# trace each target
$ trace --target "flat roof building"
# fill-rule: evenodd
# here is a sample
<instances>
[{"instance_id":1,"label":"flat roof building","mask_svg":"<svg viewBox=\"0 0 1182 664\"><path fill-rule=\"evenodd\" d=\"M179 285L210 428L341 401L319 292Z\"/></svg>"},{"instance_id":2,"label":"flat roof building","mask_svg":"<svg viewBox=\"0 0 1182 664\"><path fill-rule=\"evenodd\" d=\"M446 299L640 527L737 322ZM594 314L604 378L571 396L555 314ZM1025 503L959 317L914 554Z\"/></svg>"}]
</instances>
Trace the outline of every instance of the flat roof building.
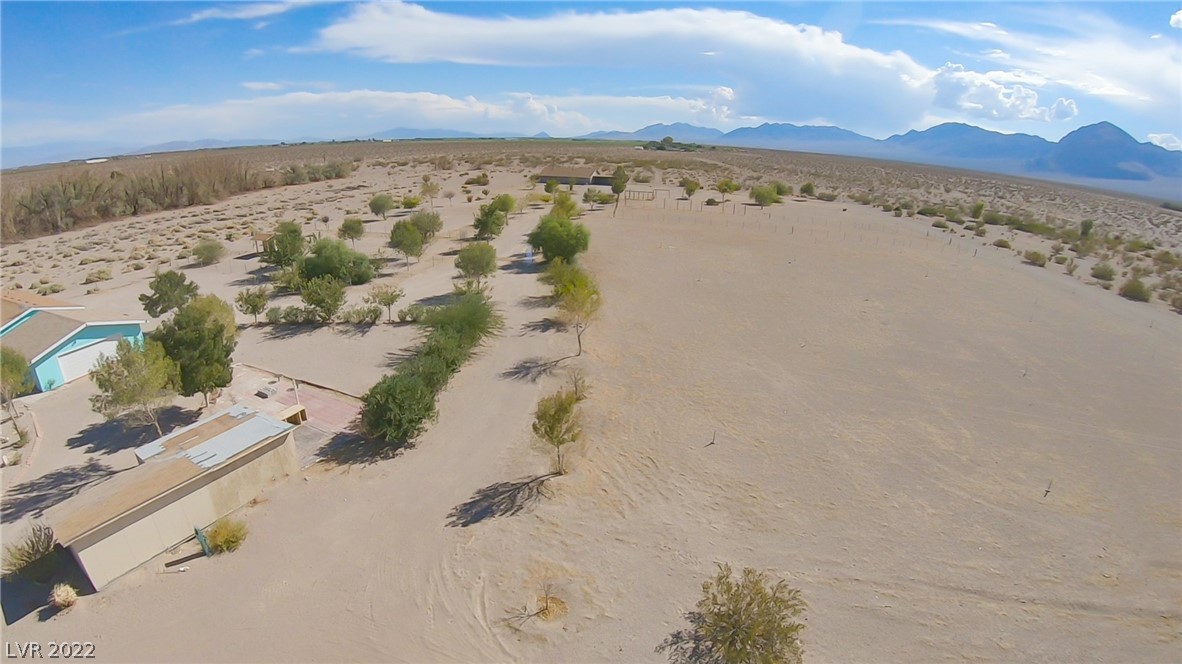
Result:
<instances>
[{"instance_id":1,"label":"flat roof building","mask_svg":"<svg viewBox=\"0 0 1182 664\"><path fill-rule=\"evenodd\" d=\"M118 474L48 509L43 517L53 528L58 541L72 556L97 590L175 545L194 536L194 530L204 528L250 501L269 483L299 470L293 443L294 425L274 419L245 406L234 406L135 449L139 465Z\"/></svg>"}]
</instances>

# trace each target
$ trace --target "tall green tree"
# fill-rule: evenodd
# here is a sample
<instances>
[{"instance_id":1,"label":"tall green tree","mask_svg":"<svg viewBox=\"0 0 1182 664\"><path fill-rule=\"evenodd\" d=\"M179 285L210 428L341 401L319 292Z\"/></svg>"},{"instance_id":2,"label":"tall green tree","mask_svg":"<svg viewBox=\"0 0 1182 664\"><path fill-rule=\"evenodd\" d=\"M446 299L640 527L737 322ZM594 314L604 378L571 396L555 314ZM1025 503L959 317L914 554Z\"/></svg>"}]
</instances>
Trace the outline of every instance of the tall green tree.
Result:
<instances>
[{"instance_id":1,"label":"tall green tree","mask_svg":"<svg viewBox=\"0 0 1182 664\"><path fill-rule=\"evenodd\" d=\"M377 194L370 199L369 204L369 208L373 214L378 215L385 219L388 212L396 208L398 204L389 194Z\"/></svg>"},{"instance_id":2,"label":"tall green tree","mask_svg":"<svg viewBox=\"0 0 1182 664\"><path fill-rule=\"evenodd\" d=\"M665 652L674 664L734 664L767 663L800 664L803 660L803 646L799 637L805 626L795 620L808 608L798 590L790 587L782 579L773 583L766 574L747 567L736 581L729 565L720 564L718 575L702 584L702 594L695 611L685 614L691 628L673 633L656 650Z\"/></svg>"},{"instance_id":3,"label":"tall green tree","mask_svg":"<svg viewBox=\"0 0 1182 664\"><path fill-rule=\"evenodd\" d=\"M232 317L229 304L219 300L220 306L204 305L196 300L182 308L153 334L153 339L160 343L177 368L179 392L187 397L201 392L206 408L209 404L209 393L219 388L228 386L232 379L232 354L237 342L226 326L225 313L229 312Z\"/></svg>"},{"instance_id":4,"label":"tall green tree","mask_svg":"<svg viewBox=\"0 0 1182 664\"><path fill-rule=\"evenodd\" d=\"M491 204L481 205L473 223L476 238L482 240L488 240L500 235L507 223L507 213Z\"/></svg>"},{"instance_id":5,"label":"tall green tree","mask_svg":"<svg viewBox=\"0 0 1182 664\"><path fill-rule=\"evenodd\" d=\"M494 248L486 242L478 242L467 245L460 250L455 261L455 265L464 279L476 282L477 288L481 286L484 278L494 273L496 269L496 253Z\"/></svg>"},{"instance_id":6,"label":"tall green tree","mask_svg":"<svg viewBox=\"0 0 1182 664\"><path fill-rule=\"evenodd\" d=\"M215 295L200 295L184 306L196 311L206 318L215 319L221 322L227 341L232 342L237 339L238 333L236 321L233 308L226 302Z\"/></svg>"},{"instance_id":7,"label":"tall green tree","mask_svg":"<svg viewBox=\"0 0 1182 664\"><path fill-rule=\"evenodd\" d=\"M408 221L403 220L396 223L392 229L389 246L403 255L409 268L411 256L416 258L422 255L424 247L423 237L419 230Z\"/></svg>"},{"instance_id":8,"label":"tall green tree","mask_svg":"<svg viewBox=\"0 0 1182 664\"><path fill-rule=\"evenodd\" d=\"M338 237L343 240L350 240L354 248L356 240L364 237L364 225L362 219L349 217L345 219L338 231Z\"/></svg>"},{"instance_id":9,"label":"tall green tree","mask_svg":"<svg viewBox=\"0 0 1182 664\"><path fill-rule=\"evenodd\" d=\"M335 321L336 316L344 305L346 297L344 284L334 277L325 275L312 279L305 283L300 293L304 303L313 309L322 322L331 323Z\"/></svg>"},{"instance_id":10,"label":"tall green tree","mask_svg":"<svg viewBox=\"0 0 1182 664\"><path fill-rule=\"evenodd\" d=\"M30 392L35 388L30 376L30 368L26 359L19 351L7 346L1 346L0 351L0 396L8 406L12 417L16 417L13 401L14 398Z\"/></svg>"},{"instance_id":11,"label":"tall green tree","mask_svg":"<svg viewBox=\"0 0 1182 664\"><path fill-rule=\"evenodd\" d=\"M142 342L126 339L119 340L114 354L101 356L89 375L99 392L90 398L92 409L110 420L125 414L132 423L153 425L159 435L164 435L159 423L159 412L172 401L177 380L177 368L158 341L146 339Z\"/></svg>"},{"instance_id":12,"label":"tall green tree","mask_svg":"<svg viewBox=\"0 0 1182 664\"><path fill-rule=\"evenodd\" d=\"M423 211L417 211L410 216L407 220L418 230L425 240L429 240L435 236L442 228L442 221L440 216L437 212Z\"/></svg>"},{"instance_id":13,"label":"tall green tree","mask_svg":"<svg viewBox=\"0 0 1182 664\"><path fill-rule=\"evenodd\" d=\"M303 256L307 248L302 229L299 225L291 221L285 221L277 224L273 237L265 243L261 261L281 267L288 267L295 264L299 258Z\"/></svg>"},{"instance_id":14,"label":"tall green tree","mask_svg":"<svg viewBox=\"0 0 1182 664\"><path fill-rule=\"evenodd\" d=\"M576 255L588 249L589 245L589 232L583 224L575 223L569 219L550 214L543 217L535 228L526 238L530 246L541 250L545 259L549 261L561 258L568 262L573 261Z\"/></svg>"},{"instance_id":15,"label":"tall green tree","mask_svg":"<svg viewBox=\"0 0 1182 664\"><path fill-rule=\"evenodd\" d=\"M618 165L613 172L611 179L611 190L616 199L615 206L613 210L613 216L618 208L620 197L623 194L627 187L629 176L627 172L622 165Z\"/></svg>"},{"instance_id":16,"label":"tall green tree","mask_svg":"<svg viewBox=\"0 0 1182 664\"><path fill-rule=\"evenodd\" d=\"M403 297L404 293L401 289L389 284L374 285L364 297L364 301L369 304L381 306L387 309L388 316L388 320L392 322L392 307Z\"/></svg>"},{"instance_id":17,"label":"tall green tree","mask_svg":"<svg viewBox=\"0 0 1182 664\"><path fill-rule=\"evenodd\" d=\"M270 294L270 290L266 285L255 288L247 288L240 291L235 298L235 303L238 310L244 314L253 316L255 325L257 325L259 316L266 310Z\"/></svg>"},{"instance_id":18,"label":"tall green tree","mask_svg":"<svg viewBox=\"0 0 1182 664\"><path fill-rule=\"evenodd\" d=\"M150 294L140 294L139 300L148 314L154 318L162 316L167 313L184 305L196 297L199 287L180 272L170 270L162 273L157 273L149 283Z\"/></svg>"},{"instance_id":19,"label":"tall green tree","mask_svg":"<svg viewBox=\"0 0 1182 664\"><path fill-rule=\"evenodd\" d=\"M532 430L537 437L554 448L556 453L555 472L561 475L566 473L563 451L565 446L576 441L581 437L582 431L577 404L579 400L574 390L562 390L554 394L543 398L538 403Z\"/></svg>"},{"instance_id":20,"label":"tall green tree","mask_svg":"<svg viewBox=\"0 0 1182 664\"><path fill-rule=\"evenodd\" d=\"M331 276L347 284L354 285L366 283L374 277L373 264L366 255L351 249L339 240L331 238L321 238L313 244L310 254L302 259L299 265L303 279L313 279L320 276Z\"/></svg>"}]
</instances>

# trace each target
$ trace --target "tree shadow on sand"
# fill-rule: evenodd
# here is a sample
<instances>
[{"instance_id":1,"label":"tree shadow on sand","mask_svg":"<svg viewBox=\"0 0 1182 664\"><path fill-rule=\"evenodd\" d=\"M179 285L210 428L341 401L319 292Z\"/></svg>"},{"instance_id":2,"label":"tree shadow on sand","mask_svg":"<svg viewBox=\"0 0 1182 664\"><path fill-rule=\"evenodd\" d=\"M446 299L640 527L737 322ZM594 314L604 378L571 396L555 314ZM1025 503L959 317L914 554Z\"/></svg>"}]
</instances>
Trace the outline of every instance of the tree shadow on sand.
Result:
<instances>
[{"instance_id":1,"label":"tree shadow on sand","mask_svg":"<svg viewBox=\"0 0 1182 664\"><path fill-rule=\"evenodd\" d=\"M501 378L520 381L535 382L552 372L561 360L549 360L539 357L530 357L520 361L512 367L499 374Z\"/></svg>"},{"instance_id":2,"label":"tree shadow on sand","mask_svg":"<svg viewBox=\"0 0 1182 664\"><path fill-rule=\"evenodd\" d=\"M96 459L91 459L85 463L54 470L40 477L9 487L0 506L0 522L7 523L18 520L26 516L39 516L44 510L65 500L86 488L109 477L116 473L110 467Z\"/></svg>"},{"instance_id":3,"label":"tree shadow on sand","mask_svg":"<svg viewBox=\"0 0 1182 664\"><path fill-rule=\"evenodd\" d=\"M512 260L499 268L502 271L514 274L537 274L545 271L546 267L545 263L535 260L532 261L526 258L526 254L522 253L512 254Z\"/></svg>"},{"instance_id":4,"label":"tree shadow on sand","mask_svg":"<svg viewBox=\"0 0 1182 664\"><path fill-rule=\"evenodd\" d=\"M557 472L514 481L495 483L479 490L467 501L457 506L449 513L447 525L451 527L468 527L490 518L516 515L535 502L542 494L545 480L557 476Z\"/></svg>"},{"instance_id":5,"label":"tree shadow on sand","mask_svg":"<svg viewBox=\"0 0 1182 664\"><path fill-rule=\"evenodd\" d=\"M550 317L546 317L539 320L526 323L522 325L522 336L533 333L547 333L553 331L562 331L567 329L567 325L561 321Z\"/></svg>"},{"instance_id":6,"label":"tree shadow on sand","mask_svg":"<svg viewBox=\"0 0 1182 664\"><path fill-rule=\"evenodd\" d=\"M160 437L155 427L150 424L144 425L132 425L125 419L120 418L91 425L65 441L68 448L83 448L88 454L110 454L146 444ZM166 434L174 429L191 424L197 420L200 413L177 406L171 406L160 411L159 416L160 427Z\"/></svg>"},{"instance_id":7,"label":"tree shadow on sand","mask_svg":"<svg viewBox=\"0 0 1182 664\"><path fill-rule=\"evenodd\" d=\"M339 466L368 465L397 457L402 451L410 446L404 443L395 445L384 441L373 440L363 433L359 419L355 419L347 428L334 434L315 454L317 461Z\"/></svg>"}]
</instances>

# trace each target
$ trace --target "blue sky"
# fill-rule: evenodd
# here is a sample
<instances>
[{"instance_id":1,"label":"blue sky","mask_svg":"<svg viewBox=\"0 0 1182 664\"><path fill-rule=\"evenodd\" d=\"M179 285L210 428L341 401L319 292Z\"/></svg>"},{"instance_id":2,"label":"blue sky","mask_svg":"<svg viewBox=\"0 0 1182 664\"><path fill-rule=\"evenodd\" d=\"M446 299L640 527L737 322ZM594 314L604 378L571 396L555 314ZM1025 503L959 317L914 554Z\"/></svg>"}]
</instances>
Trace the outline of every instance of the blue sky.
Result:
<instances>
[{"instance_id":1,"label":"blue sky","mask_svg":"<svg viewBox=\"0 0 1182 664\"><path fill-rule=\"evenodd\" d=\"M401 127L573 136L604 129L632 130L656 122L687 122L726 130L768 121L836 125L879 138L952 120L1056 140L1078 126L1110 120L1141 140L1182 149L1182 3L692 3L320 3L316 2L152 3L4 2L0 9L0 142L6 147L78 141L134 147L172 140L346 138Z\"/></svg>"}]
</instances>

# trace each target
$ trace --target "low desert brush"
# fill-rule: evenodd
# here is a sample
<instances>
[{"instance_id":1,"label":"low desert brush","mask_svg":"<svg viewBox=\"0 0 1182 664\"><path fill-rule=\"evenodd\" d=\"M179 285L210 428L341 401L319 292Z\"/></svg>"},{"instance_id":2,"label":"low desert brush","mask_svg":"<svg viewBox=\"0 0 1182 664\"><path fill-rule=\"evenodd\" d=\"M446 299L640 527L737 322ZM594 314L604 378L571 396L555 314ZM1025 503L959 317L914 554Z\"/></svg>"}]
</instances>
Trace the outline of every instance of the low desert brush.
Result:
<instances>
[{"instance_id":1,"label":"low desert brush","mask_svg":"<svg viewBox=\"0 0 1182 664\"><path fill-rule=\"evenodd\" d=\"M204 532L211 549L216 553L232 552L238 549L245 540L248 534L248 529L245 523L241 520L228 517L222 517Z\"/></svg>"},{"instance_id":2,"label":"low desert brush","mask_svg":"<svg viewBox=\"0 0 1182 664\"><path fill-rule=\"evenodd\" d=\"M3 575L7 578L18 576L40 583L48 581L56 570L57 560L55 550L56 540L52 527L35 521L29 531L24 537L4 547L2 567Z\"/></svg>"},{"instance_id":3,"label":"low desert brush","mask_svg":"<svg viewBox=\"0 0 1182 664\"><path fill-rule=\"evenodd\" d=\"M49 601L56 609L61 610L67 609L75 605L78 599L77 591L67 583L57 583L54 587L49 597Z\"/></svg>"}]
</instances>

